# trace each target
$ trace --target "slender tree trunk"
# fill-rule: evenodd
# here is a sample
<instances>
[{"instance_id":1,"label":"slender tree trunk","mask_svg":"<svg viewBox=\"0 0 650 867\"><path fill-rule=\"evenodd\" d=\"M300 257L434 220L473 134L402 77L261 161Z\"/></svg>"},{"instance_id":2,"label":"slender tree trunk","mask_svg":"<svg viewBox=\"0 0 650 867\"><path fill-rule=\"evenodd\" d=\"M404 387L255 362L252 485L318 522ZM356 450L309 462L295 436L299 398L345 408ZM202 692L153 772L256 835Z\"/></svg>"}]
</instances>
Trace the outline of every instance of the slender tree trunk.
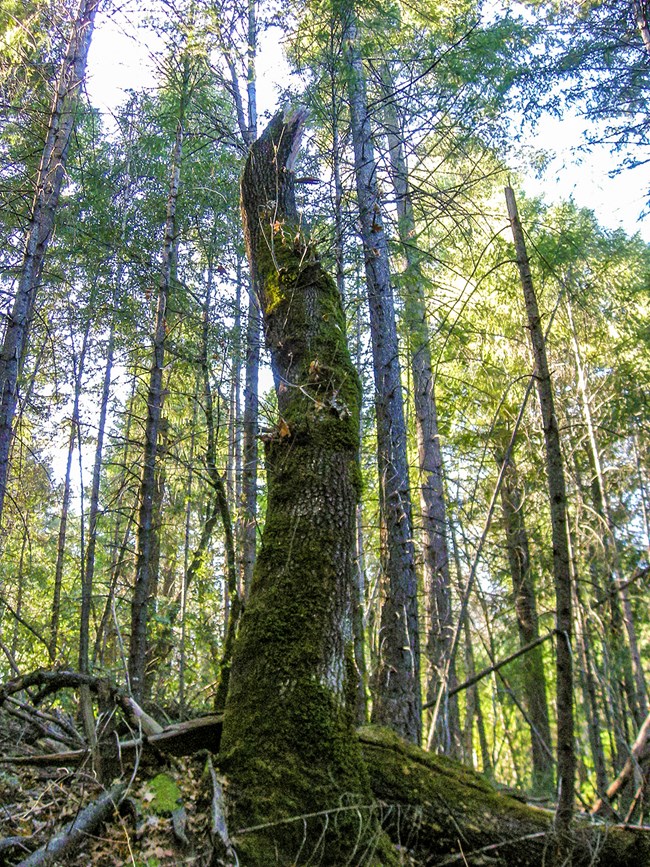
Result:
<instances>
[{"instance_id":1,"label":"slender tree trunk","mask_svg":"<svg viewBox=\"0 0 650 867\"><path fill-rule=\"evenodd\" d=\"M189 465L186 482L183 572L177 604L172 606L169 615L169 621L174 621L180 612L179 682L179 696L180 718L184 720L186 711L186 677L187 655L187 598L188 600L191 538L192 495L194 478L194 467L197 421L201 380L200 372L196 373L192 414L190 440Z\"/></svg>"},{"instance_id":2,"label":"slender tree trunk","mask_svg":"<svg viewBox=\"0 0 650 867\"><path fill-rule=\"evenodd\" d=\"M244 599L248 596L253 577L257 544L257 498L259 397L258 392L261 331L261 320L257 289L252 274L247 292L249 298L246 329L244 404L242 430L242 482L240 536L241 551L240 564L240 583L243 588ZM246 83L247 105L246 114L236 68L228 45L222 42L222 49L230 71L233 98L242 142L247 147L251 146L257 135L256 66L257 44L257 0L248 0L247 11L247 26Z\"/></svg>"},{"instance_id":3,"label":"slender tree trunk","mask_svg":"<svg viewBox=\"0 0 650 867\"><path fill-rule=\"evenodd\" d=\"M541 410L545 443L553 548L553 561L556 607L556 626L558 633L556 656L557 722L557 770L558 800L556 814L557 840L553 856L555 865L570 864L572 847L570 828L574 809L575 752L574 745L572 635L572 592L566 511L566 488L560 439L544 336L530 269L523 230L520 222L513 190L506 187L506 199L524 297L536 371L536 384Z\"/></svg>"},{"instance_id":4,"label":"slender tree trunk","mask_svg":"<svg viewBox=\"0 0 650 867\"><path fill-rule=\"evenodd\" d=\"M607 785L607 777L605 759L602 742L599 711L589 630L584 615L584 608L581 602L578 580L574 580L574 585L577 617L576 624L576 645L578 656L580 681L583 695L584 712L586 720L596 779L596 789L598 793L604 793Z\"/></svg>"},{"instance_id":5,"label":"slender tree trunk","mask_svg":"<svg viewBox=\"0 0 650 867\"><path fill-rule=\"evenodd\" d=\"M367 722L368 706L367 690L368 686L368 676L365 653L365 621L366 585L363 522L363 505L358 503L356 513L356 547L355 551L357 579L353 601L354 657L357 676L357 721L360 726ZM336 80L333 76L331 80L332 128L332 163L334 187L334 202L336 282L339 293L345 306L347 299L346 294L343 239L344 241L343 187L341 179L341 146L339 134L339 117L337 107ZM356 319L356 343L357 349L356 368L359 373L361 366L361 316L357 308ZM361 443L363 419L360 413L360 441Z\"/></svg>"},{"instance_id":6,"label":"slender tree trunk","mask_svg":"<svg viewBox=\"0 0 650 867\"><path fill-rule=\"evenodd\" d=\"M525 646L539 638L538 618L533 574L531 568L528 540L523 513L523 501L515 464L512 456L506 461L503 453L499 450L496 455L497 464L503 473L501 492L502 511L508 557L512 582L520 646ZM527 652L522 659L523 686L531 732L533 789L541 795L553 788L553 763L550 749L552 744L548 710L542 645Z\"/></svg>"},{"instance_id":7,"label":"slender tree trunk","mask_svg":"<svg viewBox=\"0 0 650 867\"><path fill-rule=\"evenodd\" d=\"M587 557L590 581L600 596L606 598L609 617L600 640L602 664L599 670L592 653L594 677L600 682L602 694L602 706L611 743L610 755L614 772L618 773L627 758L628 738L625 708L633 704L634 687L629 655L624 652L623 624L618 595L611 592L613 586L602 586L602 571L597 567L601 557L592 538L588 540ZM577 490L583 503L589 502L589 493L584 485L575 447L574 449L574 467ZM589 615L585 621L585 638L588 648L591 644L590 625L595 619ZM595 510L598 515L598 487L591 484L591 501L596 504ZM582 612L586 612L585 600L579 587L575 586ZM589 461L592 455L587 451Z\"/></svg>"},{"instance_id":8,"label":"slender tree trunk","mask_svg":"<svg viewBox=\"0 0 650 867\"><path fill-rule=\"evenodd\" d=\"M189 60L186 56L184 63L184 80L171 163L171 173L157 301L152 363L147 395L147 413L138 523L135 583L131 609L131 631L129 651L129 673L131 690L136 700L141 700L145 686L148 604L151 586L151 568L155 545L154 504L158 442L163 400L163 378L167 321L167 306L172 277L174 253L176 242L176 213L179 191L185 112L188 95Z\"/></svg>"},{"instance_id":9,"label":"slender tree trunk","mask_svg":"<svg viewBox=\"0 0 650 867\"><path fill-rule=\"evenodd\" d=\"M121 467L116 486L116 491L111 498L112 511L115 517L112 529L112 539L109 547L111 560L106 598L93 648L92 661L92 669L98 662L103 666L107 664L104 654L108 635L108 626L111 615L116 588L128 559L128 547L132 529L136 519L137 501L128 506L124 506L125 493L130 492L127 481L132 475L129 470L128 461L131 442L131 429L133 421L133 413L129 410L126 415L126 422L123 440ZM132 375L130 395L126 402L126 407L133 407L138 381L137 373ZM127 517L125 526L122 520L125 513Z\"/></svg>"},{"instance_id":10,"label":"slender tree trunk","mask_svg":"<svg viewBox=\"0 0 650 867\"><path fill-rule=\"evenodd\" d=\"M17 579L17 594L15 610L16 614L14 621L14 626L11 645L11 654L12 660L16 658L18 647L19 625L19 619L21 615L24 589L24 571L25 553L29 537L28 527L25 527L23 534L21 546L21 551L19 559Z\"/></svg>"},{"instance_id":11,"label":"slender tree trunk","mask_svg":"<svg viewBox=\"0 0 650 867\"><path fill-rule=\"evenodd\" d=\"M241 863L254 867L291 863L316 854L331 864L351 863L377 831L374 821L360 817L353 805L369 802L354 725L351 610L354 578L355 509L359 494L360 470L358 461L360 384L345 343L345 319L338 291L302 235L294 197L293 162L300 135L302 115L279 113L253 147L241 180L247 249L260 293L266 337L278 390L278 427L266 440L268 505L263 537L251 590L238 635L223 726L221 765L227 776L232 828L255 828L235 840ZM393 864L379 853L377 863ZM324 818L337 809L335 821Z\"/></svg>"},{"instance_id":12,"label":"slender tree trunk","mask_svg":"<svg viewBox=\"0 0 650 867\"><path fill-rule=\"evenodd\" d=\"M578 388L580 393L584 419L587 431L590 460L595 475L596 497L596 509L602 518L606 528L604 539L605 549L611 560L611 572L609 580L611 586L611 594L619 597L622 609L622 617L625 627L629 646L620 650L629 656L629 660L623 660L624 667L632 669L631 673L634 681L634 687L631 693L631 710L639 727L648 715L647 691L629 594L623 578L614 521L612 517L608 493L605 485L599 448L592 413L586 373L584 367L573 316L571 301L567 295L566 308L571 333L572 343L578 378Z\"/></svg>"},{"instance_id":13,"label":"slender tree trunk","mask_svg":"<svg viewBox=\"0 0 650 867\"><path fill-rule=\"evenodd\" d=\"M208 354L212 284L212 272L209 268L203 315L201 365L203 384L203 405L206 422L207 441L206 446L206 462L209 480L213 490L215 506L215 513L220 515L224 532L224 541L226 568L225 592L224 596L228 603L224 618L224 649L220 669L220 681L215 700L216 707L220 710L224 707L228 688L232 650L238 624L241 603L238 591L238 580L234 533L227 491L227 485L217 466L217 441L216 437L214 405L210 376Z\"/></svg>"},{"instance_id":14,"label":"slender tree trunk","mask_svg":"<svg viewBox=\"0 0 650 867\"><path fill-rule=\"evenodd\" d=\"M416 225L403 138L400 129L396 107L391 97L392 85L389 74L385 69L383 77L385 100L384 115L388 142L392 182L395 190L399 237L407 268L402 275L404 304L403 320L408 339L408 345L412 376L420 475L420 496L425 590L428 616L427 653L427 701L435 700L447 668L447 683L441 685L446 690L453 688L457 681L454 660L448 665L454 635L449 567L443 461L439 435L429 328L427 318L424 289L425 281L416 244ZM458 757L460 752L461 734L457 699L452 695L441 704L445 711L439 715L434 745L445 753Z\"/></svg>"},{"instance_id":15,"label":"slender tree trunk","mask_svg":"<svg viewBox=\"0 0 650 867\"><path fill-rule=\"evenodd\" d=\"M56 659L58 650L59 628L61 608L61 599L66 542L67 524L71 494L71 472L75 441L75 422L73 418L70 424L66 465L57 544L57 560L56 558L50 629L49 654L51 663Z\"/></svg>"},{"instance_id":16,"label":"slender tree trunk","mask_svg":"<svg viewBox=\"0 0 650 867\"><path fill-rule=\"evenodd\" d=\"M242 534L242 580L245 598L250 591L256 557L257 535L257 481L258 459L258 388L260 349L260 313L256 294L251 283L249 290L249 298L246 333L245 374L243 426L242 495L242 516L241 520Z\"/></svg>"},{"instance_id":17,"label":"slender tree trunk","mask_svg":"<svg viewBox=\"0 0 650 867\"><path fill-rule=\"evenodd\" d=\"M79 429L79 406L82 387L82 378L83 374L91 320L87 320L78 362L73 355L74 379L74 388L73 407L68 447L65 478L57 547L57 558L55 568L55 575L50 632L50 644L49 653L51 661L55 661L58 650L58 637L60 617L60 604L65 556L68 514L71 496L71 471L74 449Z\"/></svg>"},{"instance_id":18,"label":"slender tree trunk","mask_svg":"<svg viewBox=\"0 0 650 867\"><path fill-rule=\"evenodd\" d=\"M48 124L48 129L36 181L35 194L28 227L19 282L0 353L0 519L2 515L7 483L12 430L18 395L18 384L25 358L28 335L45 256L51 239L63 181L79 91L84 78L94 21L100 0L82 0L72 27L71 37L63 60Z\"/></svg>"},{"instance_id":19,"label":"slender tree trunk","mask_svg":"<svg viewBox=\"0 0 650 867\"><path fill-rule=\"evenodd\" d=\"M227 471L229 512L233 520L233 530L236 541L241 541L241 531L239 519L239 510L242 494L242 437L241 398L241 331L242 261L238 257L237 264L237 278L235 303L232 372L228 429L228 467ZM237 592L240 597L243 593L243 583L241 579L241 565L237 562ZM239 546L235 545L235 553L237 561L239 557Z\"/></svg>"},{"instance_id":20,"label":"slender tree trunk","mask_svg":"<svg viewBox=\"0 0 650 867\"><path fill-rule=\"evenodd\" d=\"M393 294L390 276L387 238L383 228L364 70L358 46L358 35L353 1L344 5L343 37L361 234L364 251L375 381L375 398L382 535L382 572L384 597L382 601L379 666L376 679L372 717L374 722L390 726L399 734L419 745L421 738L421 703L419 624L411 506L404 412Z\"/></svg>"},{"instance_id":21,"label":"slender tree trunk","mask_svg":"<svg viewBox=\"0 0 650 867\"><path fill-rule=\"evenodd\" d=\"M80 627L79 667L80 673L89 673L89 648L90 618L95 566L95 557L99 511L99 500L104 441L114 355L115 335L114 321L112 321L109 334L100 405L89 509L88 534L88 543L86 551L86 563L81 600Z\"/></svg>"}]
</instances>

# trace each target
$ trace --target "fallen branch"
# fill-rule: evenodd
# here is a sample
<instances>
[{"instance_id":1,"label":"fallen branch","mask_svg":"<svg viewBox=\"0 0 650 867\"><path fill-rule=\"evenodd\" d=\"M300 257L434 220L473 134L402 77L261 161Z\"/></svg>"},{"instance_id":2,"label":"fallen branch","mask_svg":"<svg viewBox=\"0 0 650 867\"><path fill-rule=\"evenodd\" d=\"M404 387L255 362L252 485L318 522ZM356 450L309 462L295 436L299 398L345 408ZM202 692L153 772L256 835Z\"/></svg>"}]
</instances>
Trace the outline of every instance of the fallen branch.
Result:
<instances>
[{"instance_id":1,"label":"fallen branch","mask_svg":"<svg viewBox=\"0 0 650 867\"><path fill-rule=\"evenodd\" d=\"M172 725L155 734L139 739L119 743L119 752L122 759L128 761L135 757L136 752L147 748L156 750L162 753L178 757L190 755L202 749L207 749L215 753L219 750L223 717L219 715L211 715ZM86 748L72 751L26 756L16 756L0 757L0 762L15 765L46 766L79 766L90 753Z\"/></svg>"},{"instance_id":2,"label":"fallen branch","mask_svg":"<svg viewBox=\"0 0 650 867\"><path fill-rule=\"evenodd\" d=\"M627 786L639 764L650 757L650 752L647 748L650 737L650 713L642 725L631 749L630 755L618 776L611 784L606 792L606 799L598 797L591 810L591 815L602 815L607 813L609 808L608 803L618 796Z\"/></svg>"},{"instance_id":3,"label":"fallen branch","mask_svg":"<svg viewBox=\"0 0 650 867\"><path fill-rule=\"evenodd\" d=\"M150 716L128 695L108 680L70 670L54 670L39 669L29 674L8 681L0 690L0 708L10 696L33 687L41 688L31 699L35 706L49 695L62 689L86 687L96 694L103 694L110 697L145 735L151 735L159 733L163 730L159 723Z\"/></svg>"},{"instance_id":4,"label":"fallen branch","mask_svg":"<svg viewBox=\"0 0 650 867\"><path fill-rule=\"evenodd\" d=\"M452 696L472 686L488 675L498 670L551 638L556 634L556 629L551 631L529 643L507 657L480 671L470 678L449 690L447 695ZM423 710L433 707L437 703L437 699L422 705Z\"/></svg>"},{"instance_id":5,"label":"fallen branch","mask_svg":"<svg viewBox=\"0 0 650 867\"><path fill-rule=\"evenodd\" d=\"M86 837L108 818L111 813L119 804L127 788L126 783L119 783L104 793L96 800L80 811L76 817L64 831L54 837L43 847L22 861L17 867L44 867L58 860L76 849L85 841Z\"/></svg>"}]
</instances>

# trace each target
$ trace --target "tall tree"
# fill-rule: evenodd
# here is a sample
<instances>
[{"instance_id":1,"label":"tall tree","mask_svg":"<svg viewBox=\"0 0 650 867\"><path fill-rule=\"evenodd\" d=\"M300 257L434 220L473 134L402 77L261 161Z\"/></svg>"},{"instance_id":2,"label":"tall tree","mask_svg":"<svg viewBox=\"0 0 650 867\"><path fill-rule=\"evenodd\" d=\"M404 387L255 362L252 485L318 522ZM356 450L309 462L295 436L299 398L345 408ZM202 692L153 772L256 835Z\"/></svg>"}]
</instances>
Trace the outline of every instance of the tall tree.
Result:
<instances>
[{"instance_id":1,"label":"tall tree","mask_svg":"<svg viewBox=\"0 0 650 867\"><path fill-rule=\"evenodd\" d=\"M352 597L354 582L355 513L360 481L358 455L360 386L345 343L345 320L337 287L322 267L303 232L295 201L293 168L302 124L301 113L277 114L250 152L241 182L247 249L259 290L266 340L277 385L279 423L265 441L269 497L263 536L250 595L238 635L225 714L220 764L227 774L233 827L252 829L235 841L240 855L251 867L292 862L302 854L323 853L328 863L343 863L365 850L376 828L356 810L368 797L354 725L354 696L349 679L352 672ZM325 818L328 811L343 805L342 797L347 803L332 824Z\"/></svg>"},{"instance_id":2,"label":"tall tree","mask_svg":"<svg viewBox=\"0 0 650 867\"><path fill-rule=\"evenodd\" d=\"M350 112L350 128L354 151L355 178L366 275L375 382L375 401L382 538L383 594L379 645L380 653L372 715L373 721L387 725L403 736L417 743L421 740L420 646L411 500L406 445L406 435L393 290L391 279L388 246L382 218L364 67L360 51L355 2L346 0L340 7L346 78Z\"/></svg>"},{"instance_id":3,"label":"tall tree","mask_svg":"<svg viewBox=\"0 0 650 867\"><path fill-rule=\"evenodd\" d=\"M175 138L171 156L170 175L158 287L150 375L146 401L147 413L146 418L144 452L140 485L135 582L131 608L131 627L129 651L129 670L130 686L135 698L140 699L145 688L145 673L147 653L147 624L150 595L154 579L155 555L160 528L154 524L155 512L156 474L163 401L163 377L167 336L167 309L177 245L176 217L179 193L183 141L185 130L185 116L190 95L190 59L187 47L181 59L181 77Z\"/></svg>"},{"instance_id":4,"label":"tall tree","mask_svg":"<svg viewBox=\"0 0 650 867\"><path fill-rule=\"evenodd\" d=\"M575 756L574 741L572 634L572 607L573 599L567 527L567 505L565 477L558 423L555 409L552 384L546 351L545 339L532 278L525 240L512 187L506 187L506 199L526 309L528 326L535 365L535 378L542 417L551 518L556 609L556 626L558 633L556 654L557 760L558 800L556 814L556 841L553 858L556 865L571 864L573 843L570 829L574 805Z\"/></svg>"},{"instance_id":5,"label":"tall tree","mask_svg":"<svg viewBox=\"0 0 650 867\"><path fill-rule=\"evenodd\" d=\"M453 640L453 629L443 462L438 423L430 332L426 308L425 291L426 281L417 244L417 229L407 164L405 143L393 93L394 85L388 67L383 70L384 114L390 164L390 173L395 192L398 235L406 266L401 278L404 305L402 314L404 329L407 335L412 377L420 476L421 524L422 530L424 579L429 623L426 643L427 673L427 702L435 702L438 689L446 692L456 684L455 661L449 659ZM445 752L457 756L460 750L461 734L457 699L453 695L440 703L443 709L429 739L430 748L435 743ZM447 683L441 676L447 669Z\"/></svg>"},{"instance_id":6,"label":"tall tree","mask_svg":"<svg viewBox=\"0 0 650 867\"><path fill-rule=\"evenodd\" d=\"M82 0L71 26L71 33L56 86L45 141L35 182L34 196L26 235L20 276L0 355L0 518L2 514L6 492L13 423L18 396L18 386L27 348L27 340L46 253L51 239L65 173L79 93L83 82L94 22L100 0Z\"/></svg>"}]
</instances>

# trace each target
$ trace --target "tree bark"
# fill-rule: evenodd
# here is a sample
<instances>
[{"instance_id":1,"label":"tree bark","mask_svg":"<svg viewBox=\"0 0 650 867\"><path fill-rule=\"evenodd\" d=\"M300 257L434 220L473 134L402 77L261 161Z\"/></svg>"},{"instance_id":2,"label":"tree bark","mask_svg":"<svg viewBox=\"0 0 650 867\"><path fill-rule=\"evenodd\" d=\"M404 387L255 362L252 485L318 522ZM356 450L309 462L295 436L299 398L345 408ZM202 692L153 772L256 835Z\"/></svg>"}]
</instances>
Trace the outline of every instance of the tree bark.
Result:
<instances>
[{"instance_id":1,"label":"tree bark","mask_svg":"<svg viewBox=\"0 0 650 867\"><path fill-rule=\"evenodd\" d=\"M501 488L501 500L504 530L512 583L520 647L526 647L539 639L539 628L534 580L531 568L528 540L523 511L523 499L514 460L511 456L507 459L499 449L496 455L497 464L503 471L503 480ZM533 789L542 795L552 789L554 776L546 686L542 647L538 644L524 655L522 663L523 687L531 732Z\"/></svg>"},{"instance_id":2,"label":"tree bark","mask_svg":"<svg viewBox=\"0 0 650 867\"><path fill-rule=\"evenodd\" d=\"M380 500L383 542L381 564L383 587L378 669L375 683L372 721L390 726L398 733L416 743L420 742L422 733L421 712L420 653L417 590L406 436L393 291L390 274L387 238L383 226L364 70L358 46L358 33L353 1L343 5L343 37L358 205L365 264L373 358Z\"/></svg>"},{"instance_id":3,"label":"tree bark","mask_svg":"<svg viewBox=\"0 0 650 867\"><path fill-rule=\"evenodd\" d=\"M242 201L246 242L277 387L279 421L276 430L265 438L269 504L251 591L237 637L224 720L221 767L226 772L232 834L241 862L253 867L290 863L316 852L320 863L343 864L368 846L377 829L374 819L360 821L370 797L354 727L354 672L352 654L352 597L354 581L355 508L360 493L359 436L360 383L345 342L345 319L337 287L321 266L309 241L303 236L294 198L293 162L300 138L302 115L280 112L251 149L242 178ZM395 863L388 852L384 864Z\"/></svg>"},{"instance_id":4,"label":"tree bark","mask_svg":"<svg viewBox=\"0 0 650 867\"><path fill-rule=\"evenodd\" d=\"M36 181L36 187L26 239L20 276L0 355L0 519L2 515L7 483L12 430L18 395L18 384L26 353L28 335L45 256L51 239L63 181L79 92L84 78L94 22L100 0L82 0L72 27L72 32L62 64L49 119L48 129Z\"/></svg>"},{"instance_id":5,"label":"tree bark","mask_svg":"<svg viewBox=\"0 0 650 867\"><path fill-rule=\"evenodd\" d=\"M426 753L386 732L368 727L359 731L364 758L368 768L373 792L377 802L384 805L384 822L393 840L408 850L414 864L441 867L463 867L493 864L511 867L528 867L547 864L554 837L554 818L552 812L527 805L496 791L483 777L444 757ZM650 863L650 834L646 828L591 823L586 818L578 818L572 826L574 867L637 867Z\"/></svg>"},{"instance_id":6,"label":"tree bark","mask_svg":"<svg viewBox=\"0 0 650 867\"><path fill-rule=\"evenodd\" d=\"M440 688L447 692L456 685L455 661L449 659L453 642L453 627L443 463L439 432L430 336L424 290L425 279L416 245L416 224L403 139L395 105L391 96L392 83L387 69L383 76L384 111L392 180L396 198L398 236L407 266L402 275L403 321L408 338L419 462L421 521L423 541L424 584L427 603L428 627L426 642L427 674L427 702L434 700ZM430 746L458 758L460 754L461 736L458 702L453 696L446 695L441 704L441 709Z\"/></svg>"},{"instance_id":7,"label":"tree bark","mask_svg":"<svg viewBox=\"0 0 650 867\"><path fill-rule=\"evenodd\" d=\"M145 688L148 607L152 577L151 570L159 528L154 525L154 505L158 448L163 399L163 378L167 324L167 306L172 277L174 251L176 243L176 212L179 193L185 110L188 97L189 61L187 55L184 60L184 74L174 146L172 151L171 172L157 300L152 362L146 402L147 410L142 476L140 484L135 583L131 608L131 629L129 651L129 674L131 689L136 700L142 699Z\"/></svg>"},{"instance_id":8,"label":"tree bark","mask_svg":"<svg viewBox=\"0 0 650 867\"><path fill-rule=\"evenodd\" d=\"M523 291L536 372L536 383L542 418L545 446L553 548L553 561L556 607L556 627L559 632L556 653L557 754L557 772L558 802L556 816L557 842L553 853L554 864L571 864L571 840L569 831L574 805L575 752L574 745L572 637L572 589L566 515L566 488L560 438L544 336L522 227L520 222L513 190L506 186L505 193Z\"/></svg>"}]
</instances>

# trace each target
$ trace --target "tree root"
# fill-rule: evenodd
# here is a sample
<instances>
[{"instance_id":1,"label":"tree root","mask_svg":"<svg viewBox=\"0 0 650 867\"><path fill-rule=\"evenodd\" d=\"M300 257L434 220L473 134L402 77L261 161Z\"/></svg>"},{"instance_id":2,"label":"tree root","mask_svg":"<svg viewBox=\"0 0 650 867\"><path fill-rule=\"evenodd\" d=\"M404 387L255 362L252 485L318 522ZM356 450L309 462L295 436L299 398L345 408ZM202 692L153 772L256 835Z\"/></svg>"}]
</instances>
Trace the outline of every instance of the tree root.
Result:
<instances>
[{"instance_id":1,"label":"tree root","mask_svg":"<svg viewBox=\"0 0 650 867\"><path fill-rule=\"evenodd\" d=\"M385 825L394 842L410 853L418 865L507 865L511 867L540 867L548 862L554 831L554 817L551 811L529 806L498 792L479 775L457 763L423 751L403 741L387 730L366 727L360 730L360 738L374 796L384 807ZM586 818L576 818L572 826L573 867L647 867L650 863L650 828L596 823Z\"/></svg>"}]
</instances>

